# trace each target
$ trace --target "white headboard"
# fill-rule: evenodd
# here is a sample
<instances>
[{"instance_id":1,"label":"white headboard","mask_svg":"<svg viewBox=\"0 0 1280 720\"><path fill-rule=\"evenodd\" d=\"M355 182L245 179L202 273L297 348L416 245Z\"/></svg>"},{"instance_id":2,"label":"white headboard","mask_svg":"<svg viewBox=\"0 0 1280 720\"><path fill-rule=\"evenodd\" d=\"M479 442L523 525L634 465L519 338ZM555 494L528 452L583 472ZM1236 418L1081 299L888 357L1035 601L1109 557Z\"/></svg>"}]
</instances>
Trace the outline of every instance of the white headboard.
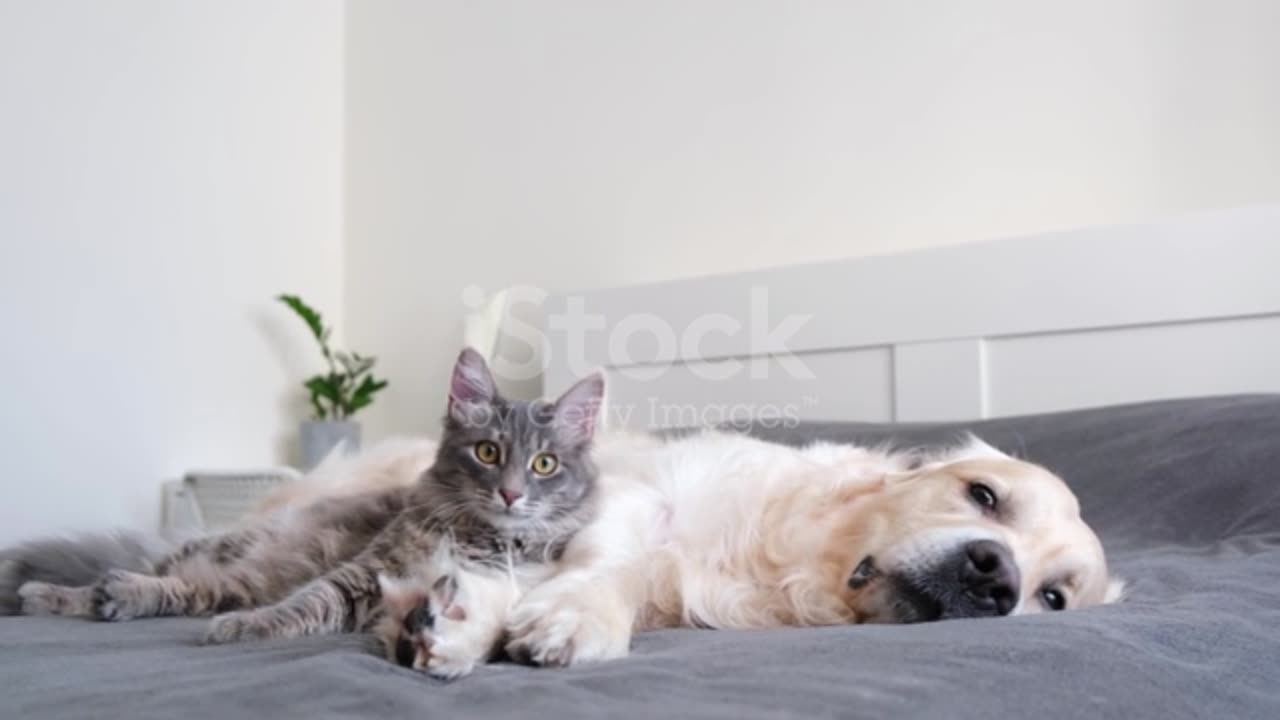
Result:
<instances>
[{"instance_id":1,"label":"white headboard","mask_svg":"<svg viewBox=\"0 0 1280 720\"><path fill-rule=\"evenodd\" d=\"M546 388L556 392L594 365L609 374L611 417L631 427L677 425L753 414L817 420L913 421L963 420L1165 398L1241 392L1280 392L1280 205L1190 215L1141 226L1098 228L1000 240L893 255L551 296L547 304Z\"/></svg>"}]
</instances>

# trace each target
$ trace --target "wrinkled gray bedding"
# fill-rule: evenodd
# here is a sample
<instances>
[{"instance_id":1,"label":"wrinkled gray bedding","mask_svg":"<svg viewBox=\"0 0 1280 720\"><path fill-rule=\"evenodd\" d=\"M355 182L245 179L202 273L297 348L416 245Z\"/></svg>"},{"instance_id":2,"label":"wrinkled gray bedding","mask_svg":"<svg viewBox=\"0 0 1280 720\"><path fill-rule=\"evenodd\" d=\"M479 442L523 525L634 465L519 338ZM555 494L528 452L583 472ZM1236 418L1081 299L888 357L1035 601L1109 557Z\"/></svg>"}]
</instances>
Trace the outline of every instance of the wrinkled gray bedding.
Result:
<instances>
[{"instance_id":1,"label":"wrinkled gray bedding","mask_svg":"<svg viewBox=\"0 0 1280 720\"><path fill-rule=\"evenodd\" d=\"M203 621L174 619L116 625L70 620L0 617L0 718L238 718L242 717L585 718L614 717L722 718L789 717L907 718L1280 718L1280 396L1256 396L1170 402L978 423L971 428L1004 450L1041 462L1067 477L1111 554L1113 566L1131 581L1131 599L1120 606L1034 617L950 621L917 626L836 628L755 632L670 631L640 636L628 660L559 671L498 665L445 685L381 661L366 638L352 636L224 647L197 647L194 642ZM928 442L954 435L955 428L820 425L771 435L789 440L818 438Z\"/></svg>"}]
</instances>

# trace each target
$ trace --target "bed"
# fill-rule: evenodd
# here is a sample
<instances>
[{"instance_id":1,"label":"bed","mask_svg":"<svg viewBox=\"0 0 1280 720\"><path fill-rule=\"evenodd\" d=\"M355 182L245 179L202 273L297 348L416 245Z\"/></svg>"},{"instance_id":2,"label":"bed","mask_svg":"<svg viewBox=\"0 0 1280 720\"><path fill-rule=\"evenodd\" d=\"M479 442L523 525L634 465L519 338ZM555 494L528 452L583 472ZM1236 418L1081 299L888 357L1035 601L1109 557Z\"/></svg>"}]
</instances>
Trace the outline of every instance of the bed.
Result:
<instances>
[{"instance_id":1,"label":"bed","mask_svg":"<svg viewBox=\"0 0 1280 720\"><path fill-rule=\"evenodd\" d=\"M383 661L365 636L344 636L214 647L196 646L203 620L170 619L114 624L39 618L0 618L0 718L226 718L230 717L599 718L941 717L1280 718L1280 394L1280 207L1195 215L1149 226L1083 231L908 255L552 296L547 302L546 385L558 390L585 364L604 367L611 379L611 411L622 425L661 428L654 408L748 408L743 430L791 444L821 439L913 445L946 442L967 429L1008 452L1045 464L1069 480L1118 573L1130 580L1130 597L1116 606L1040 616L955 621L909 626L866 626L748 632L668 631L639 635L628 659L555 671L496 664L454 683L441 683ZM718 321L694 343L669 343L663 328L686 329L708 314L741 319L759 311L760 287L773 323L792 314L809 318L779 346ZM563 318L593 314L593 334L582 337ZM805 373L787 369L789 353L804 362ZM712 382L706 368L738 368ZM621 327L634 342L610 345Z\"/></svg>"},{"instance_id":2,"label":"bed","mask_svg":"<svg viewBox=\"0 0 1280 720\"><path fill-rule=\"evenodd\" d=\"M954 621L911 626L868 626L750 632L668 631L639 635L627 660L549 671L499 663L458 682L443 684L381 660L367 637L349 636L212 647L195 645L203 621L171 618L118 624L42 618L0 618L0 718L181 718L195 720L247 717L370 718L622 718L917 717L1280 718L1280 448L1280 396L1260 395L1161 402L959 424L899 426L833 423L757 431L791 443L818 438L917 444L945 441L961 428L974 430L1001 448L1040 461L1067 477L1109 550L1116 571L1130 580L1130 598L1117 606L1050 615Z\"/></svg>"}]
</instances>

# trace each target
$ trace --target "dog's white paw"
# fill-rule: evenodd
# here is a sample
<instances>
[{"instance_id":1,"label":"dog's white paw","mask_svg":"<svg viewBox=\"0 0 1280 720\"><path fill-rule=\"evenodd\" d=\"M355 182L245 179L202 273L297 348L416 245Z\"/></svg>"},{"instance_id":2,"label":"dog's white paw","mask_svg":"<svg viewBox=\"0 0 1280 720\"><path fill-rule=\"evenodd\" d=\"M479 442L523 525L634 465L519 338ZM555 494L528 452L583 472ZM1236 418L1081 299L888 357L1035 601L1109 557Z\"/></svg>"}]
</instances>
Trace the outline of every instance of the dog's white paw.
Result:
<instances>
[{"instance_id":1,"label":"dog's white paw","mask_svg":"<svg viewBox=\"0 0 1280 720\"><path fill-rule=\"evenodd\" d=\"M524 603L515 609L508 624L508 639L506 650L512 658L542 666L562 667L574 664L620 658L628 654L630 638L630 624L593 614L589 606L573 600L559 603L542 602Z\"/></svg>"}]
</instances>

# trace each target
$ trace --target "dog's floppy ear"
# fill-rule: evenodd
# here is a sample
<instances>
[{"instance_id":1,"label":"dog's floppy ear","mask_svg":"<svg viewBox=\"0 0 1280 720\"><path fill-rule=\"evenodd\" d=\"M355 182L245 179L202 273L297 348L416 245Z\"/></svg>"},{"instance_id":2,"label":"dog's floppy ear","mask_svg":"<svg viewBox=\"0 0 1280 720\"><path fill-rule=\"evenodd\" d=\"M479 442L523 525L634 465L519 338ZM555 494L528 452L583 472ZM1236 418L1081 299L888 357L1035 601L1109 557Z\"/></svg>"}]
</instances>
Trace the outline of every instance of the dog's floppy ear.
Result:
<instances>
[{"instance_id":1,"label":"dog's floppy ear","mask_svg":"<svg viewBox=\"0 0 1280 720\"><path fill-rule=\"evenodd\" d=\"M933 451L914 455L916 460L905 475L914 475L924 471L933 470L948 464L967 460L988 459L1009 459L1009 456L971 433L966 433L958 444Z\"/></svg>"},{"instance_id":2,"label":"dog's floppy ear","mask_svg":"<svg viewBox=\"0 0 1280 720\"><path fill-rule=\"evenodd\" d=\"M1103 599L1103 604L1110 604L1119 602L1125 599L1127 590L1127 583L1122 579L1114 577L1109 580Z\"/></svg>"},{"instance_id":3,"label":"dog's floppy ear","mask_svg":"<svg viewBox=\"0 0 1280 720\"><path fill-rule=\"evenodd\" d=\"M955 462L964 460L985 459L1009 459L1008 455L971 433L966 433L960 444L944 452L943 457L938 459L943 462Z\"/></svg>"},{"instance_id":4,"label":"dog's floppy ear","mask_svg":"<svg viewBox=\"0 0 1280 720\"><path fill-rule=\"evenodd\" d=\"M968 460L987 459L1011 459L1009 456L971 433L966 433L956 445L929 450L918 449L900 454L898 458L906 461L901 469L886 473L884 477L887 482L896 483L914 479L952 463Z\"/></svg>"}]
</instances>

